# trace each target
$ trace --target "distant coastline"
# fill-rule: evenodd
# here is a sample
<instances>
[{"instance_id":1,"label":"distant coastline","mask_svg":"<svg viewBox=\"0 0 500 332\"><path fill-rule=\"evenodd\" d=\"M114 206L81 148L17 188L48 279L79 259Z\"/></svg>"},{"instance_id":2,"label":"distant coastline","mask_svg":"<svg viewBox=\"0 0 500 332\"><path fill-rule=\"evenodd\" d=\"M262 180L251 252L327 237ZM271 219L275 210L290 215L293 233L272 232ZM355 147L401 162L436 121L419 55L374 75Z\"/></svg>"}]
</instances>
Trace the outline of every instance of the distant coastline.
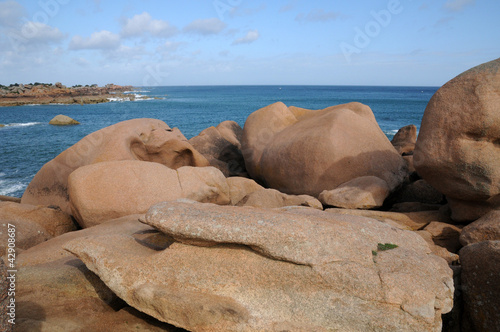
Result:
<instances>
[{"instance_id":1,"label":"distant coastline","mask_svg":"<svg viewBox=\"0 0 500 332\"><path fill-rule=\"evenodd\" d=\"M123 86L112 84L108 84L102 87L95 85L76 85L72 87L67 87L58 82L54 84L48 83L36 83L26 84L12 84L8 86L0 85L0 106L17 106L35 104L90 104L105 103L118 98L134 98L134 94L123 94L127 91L131 91L135 88L131 86Z\"/></svg>"}]
</instances>

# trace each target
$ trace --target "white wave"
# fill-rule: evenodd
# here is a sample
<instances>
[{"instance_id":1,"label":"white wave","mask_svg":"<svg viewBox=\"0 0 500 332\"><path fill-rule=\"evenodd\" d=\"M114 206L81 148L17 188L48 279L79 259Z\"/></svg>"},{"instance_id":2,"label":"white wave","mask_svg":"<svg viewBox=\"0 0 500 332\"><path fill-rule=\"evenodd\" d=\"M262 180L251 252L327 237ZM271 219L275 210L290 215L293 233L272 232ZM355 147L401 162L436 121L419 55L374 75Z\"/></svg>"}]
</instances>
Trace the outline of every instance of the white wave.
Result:
<instances>
[{"instance_id":1,"label":"white wave","mask_svg":"<svg viewBox=\"0 0 500 332\"><path fill-rule=\"evenodd\" d=\"M6 124L5 127L25 127L39 125L44 123L41 122L29 122L25 123L16 123Z\"/></svg>"},{"instance_id":2,"label":"white wave","mask_svg":"<svg viewBox=\"0 0 500 332\"><path fill-rule=\"evenodd\" d=\"M8 196L18 191L23 190L26 186L26 185L21 183L9 184L4 186L4 183L7 181L0 181L0 195L3 195Z\"/></svg>"},{"instance_id":3,"label":"white wave","mask_svg":"<svg viewBox=\"0 0 500 332\"><path fill-rule=\"evenodd\" d=\"M137 101L144 100L152 100L153 98L148 96L137 94L133 95L135 96L135 100Z\"/></svg>"},{"instance_id":4,"label":"white wave","mask_svg":"<svg viewBox=\"0 0 500 332\"><path fill-rule=\"evenodd\" d=\"M113 98L108 98L107 97L108 101L113 102L117 102L130 101L130 98L125 98L111 97Z\"/></svg>"},{"instance_id":5,"label":"white wave","mask_svg":"<svg viewBox=\"0 0 500 332\"><path fill-rule=\"evenodd\" d=\"M119 102L132 101L136 101L153 100L154 98L148 96L137 94L134 93L134 98L126 97L120 98L122 97L112 97L106 99L111 102Z\"/></svg>"},{"instance_id":6,"label":"white wave","mask_svg":"<svg viewBox=\"0 0 500 332\"><path fill-rule=\"evenodd\" d=\"M123 92L124 94L137 93L146 93L151 91L145 90L136 90L134 91L127 91Z\"/></svg>"}]
</instances>

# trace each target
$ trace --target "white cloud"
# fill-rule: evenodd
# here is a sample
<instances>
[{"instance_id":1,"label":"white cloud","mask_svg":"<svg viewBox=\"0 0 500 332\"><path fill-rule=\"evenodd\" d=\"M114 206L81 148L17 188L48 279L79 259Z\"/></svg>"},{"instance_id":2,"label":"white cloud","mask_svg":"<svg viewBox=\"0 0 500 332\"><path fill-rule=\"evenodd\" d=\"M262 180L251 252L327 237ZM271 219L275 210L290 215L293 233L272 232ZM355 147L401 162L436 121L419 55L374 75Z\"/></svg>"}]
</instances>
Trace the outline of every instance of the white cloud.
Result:
<instances>
[{"instance_id":1,"label":"white cloud","mask_svg":"<svg viewBox=\"0 0 500 332\"><path fill-rule=\"evenodd\" d=\"M172 36L176 34L178 30L175 26L172 26L169 22L161 20L153 19L149 13L145 12L141 14L136 15L131 18L125 20L122 28L121 35L125 37L138 37L148 33L154 36L167 38Z\"/></svg>"},{"instance_id":2,"label":"white cloud","mask_svg":"<svg viewBox=\"0 0 500 332\"><path fill-rule=\"evenodd\" d=\"M21 18L25 12L24 7L15 1L4 1L0 3L0 26L14 26L18 24Z\"/></svg>"},{"instance_id":3,"label":"white cloud","mask_svg":"<svg viewBox=\"0 0 500 332\"><path fill-rule=\"evenodd\" d=\"M258 30L250 30L244 37L237 39L231 44L235 45L242 44L246 44L251 43L257 40L260 36Z\"/></svg>"},{"instance_id":4,"label":"white cloud","mask_svg":"<svg viewBox=\"0 0 500 332\"><path fill-rule=\"evenodd\" d=\"M109 50L105 55L108 60L111 60L116 63L121 62L126 62L128 63L141 60L147 53L143 46L130 47L125 45L120 45L117 49Z\"/></svg>"},{"instance_id":5,"label":"white cloud","mask_svg":"<svg viewBox=\"0 0 500 332\"><path fill-rule=\"evenodd\" d=\"M73 62L79 66L84 67L88 66L91 63L88 60L82 57L78 57L80 58L73 58Z\"/></svg>"},{"instance_id":6,"label":"white cloud","mask_svg":"<svg viewBox=\"0 0 500 332\"><path fill-rule=\"evenodd\" d=\"M112 50L120 47L120 36L109 31L103 30L104 31L96 32L92 33L90 37L85 38L80 36L74 36L71 41L68 48L72 50L91 49Z\"/></svg>"},{"instance_id":7,"label":"white cloud","mask_svg":"<svg viewBox=\"0 0 500 332\"><path fill-rule=\"evenodd\" d=\"M181 42L176 42L168 41L157 47L157 52L168 52L168 53L177 51L179 48L183 43Z\"/></svg>"},{"instance_id":8,"label":"white cloud","mask_svg":"<svg viewBox=\"0 0 500 332\"><path fill-rule=\"evenodd\" d=\"M451 16L447 16L440 19L432 26L435 28L440 28L438 27L449 25L447 24L455 19L455 18Z\"/></svg>"},{"instance_id":9,"label":"white cloud","mask_svg":"<svg viewBox=\"0 0 500 332\"><path fill-rule=\"evenodd\" d=\"M230 16L234 17L243 16L251 16L263 11L267 8L267 4L262 4L258 7L254 8L248 8L241 6L236 6L232 8L230 12Z\"/></svg>"},{"instance_id":10,"label":"white cloud","mask_svg":"<svg viewBox=\"0 0 500 332\"><path fill-rule=\"evenodd\" d=\"M43 42L59 42L64 38L64 34L57 28L49 26L45 24L37 22L26 22L23 26L21 30L24 34L24 35L28 37L34 41Z\"/></svg>"},{"instance_id":11,"label":"white cloud","mask_svg":"<svg viewBox=\"0 0 500 332\"><path fill-rule=\"evenodd\" d=\"M34 46L38 47L60 42L66 37L58 28L52 27L42 23L28 21L22 25L19 29L11 29L7 34L7 36L11 42L15 44L13 46L19 49L19 47L25 47Z\"/></svg>"},{"instance_id":12,"label":"white cloud","mask_svg":"<svg viewBox=\"0 0 500 332\"><path fill-rule=\"evenodd\" d=\"M459 11L463 10L464 7L470 4L474 4L475 2L475 0L449 0L444 4L444 8L445 8L451 11Z\"/></svg>"},{"instance_id":13,"label":"white cloud","mask_svg":"<svg viewBox=\"0 0 500 332\"><path fill-rule=\"evenodd\" d=\"M184 31L187 32L199 34L204 35L217 34L226 28L226 24L217 18L210 18L208 19L199 19L192 22L184 28Z\"/></svg>"},{"instance_id":14,"label":"white cloud","mask_svg":"<svg viewBox=\"0 0 500 332\"><path fill-rule=\"evenodd\" d=\"M297 3L297 1L292 1L287 4L280 7L279 11L280 13L287 12L288 12L294 9Z\"/></svg>"},{"instance_id":15,"label":"white cloud","mask_svg":"<svg viewBox=\"0 0 500 332\"><path fill-rule=\"evenodd\" d=\"M325 22L333 20L335 20L340 17L340 14L335 12L329 11L331 12L326 12L322 9L317 9L311 11L307 14L302 13L298 15L297 16L295 20L298 21L319 22Z\"/></svg>"}]
</instances>

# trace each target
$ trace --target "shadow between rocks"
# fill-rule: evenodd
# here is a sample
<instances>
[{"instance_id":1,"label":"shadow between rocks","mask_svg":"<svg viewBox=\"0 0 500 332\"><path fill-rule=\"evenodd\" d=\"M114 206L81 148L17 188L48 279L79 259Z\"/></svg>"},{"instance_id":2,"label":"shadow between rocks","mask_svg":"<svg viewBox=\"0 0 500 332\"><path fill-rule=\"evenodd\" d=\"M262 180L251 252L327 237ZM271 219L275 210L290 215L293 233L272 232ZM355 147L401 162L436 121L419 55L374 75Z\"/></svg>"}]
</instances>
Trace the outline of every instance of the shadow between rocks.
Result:
<instances>
[{"instance_id":1,"label":"shadow between rocks","mask_svg":"<svg viewBox=\"0 0 500 332\"><path fill-rule=\"evenodd\" d=\"M18 318L14 327L14 331L19 332L41 332L43 323L46 319L46 314L45 309L41 306L33 302L29 301L20 301L16 303L16 316L20 318Z\"/></svg>"},{"instance_id":2,"label":"shadow between rocks","mask_svg":"<svg viewBox=\"0 0 500 332\"><path fill-rule=\"evenodd\" d=\"M91 284L99 298L108 305L116 312L122 309L127 306L126 302L120 298L110 289L106 285L98 276L87 268L83 262L79 259L75 258L75 259L68 261L65 265L71 266L79 270L88 282Z\"/></svg>"}]
</instances>

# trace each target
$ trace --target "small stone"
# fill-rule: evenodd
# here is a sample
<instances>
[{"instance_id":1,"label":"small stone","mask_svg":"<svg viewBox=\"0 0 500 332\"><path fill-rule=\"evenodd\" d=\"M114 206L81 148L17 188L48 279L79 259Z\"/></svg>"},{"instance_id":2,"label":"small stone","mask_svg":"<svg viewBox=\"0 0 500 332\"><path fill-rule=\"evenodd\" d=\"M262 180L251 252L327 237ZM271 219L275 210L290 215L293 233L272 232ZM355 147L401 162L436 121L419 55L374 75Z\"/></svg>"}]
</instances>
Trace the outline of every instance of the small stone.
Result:
<instances>
[{"instance_id":1,"label":"small stone","mask_svg":"<svg viewBox=\"0 0 500 332\"><path fill-rule=\"evenodd\" d=\"M398 152L403 155L407 155L412 154L415 147L417 136L417 129L415 125L410 125L400 128L393 138L391 142Z\"/></svg>"},{"instance_id":2,"label":"small stone","mask_svg":"<svg viewBox=\"0 0 500 332\"><path fill-rule=\"evenodd\" d=\"M468 225L464 228L461 234L460 239L461 244L465 246L471 244L491 240L491 241L496 240L500 241L500 210L494 210Z\"/></svg>"},{"instance_id":3,"label":"small stone","mask_svg":"<svg viewBox=\"0 0 500 332\"><path fill-rule=\"evenodd\" d=\"M71 125L77 125L81 123L67 116L63 115L56 115L49 123L49 124L58 126Z\"/></svg>"},{"instance_id":4,"label":"small stone","mask_svg":"<svg viewBox=\"0 0 500 332\"><path fill-rule=\"evenodd\" d=\"M383 206L384 200L389 196L390 189L386 181L374 176L365 176L363 177L359 177L347 182L332 190L325 190L319 195L319 199L323 204L338 207L349 209L370 209Z\"/></svg>"}]
</instances>

